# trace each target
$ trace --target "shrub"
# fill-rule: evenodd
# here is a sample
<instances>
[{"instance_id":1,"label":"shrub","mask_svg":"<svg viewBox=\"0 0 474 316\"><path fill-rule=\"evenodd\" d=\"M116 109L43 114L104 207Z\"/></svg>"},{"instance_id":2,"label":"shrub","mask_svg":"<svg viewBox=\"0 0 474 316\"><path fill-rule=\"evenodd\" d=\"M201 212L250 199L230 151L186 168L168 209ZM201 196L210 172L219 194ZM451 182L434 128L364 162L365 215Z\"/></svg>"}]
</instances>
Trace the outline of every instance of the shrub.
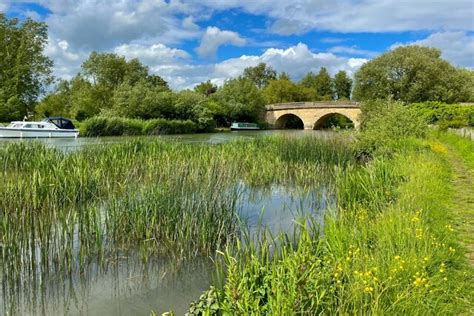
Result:
<instances>
[{"instance_id":1,"label":"shrub","mask_svg":"<svg viewBox=\"0 0 474 316\"><path fill-rule=\"evenodd\" d=\"M412 137L424 137L427 130L427 125L423 118L417 114L418 113L411 108L403 105L402 103L389 101L372 101L362 105L362 116L361 131L358 136L358 143L357 143L359 154L370 154L376 151L384 151L388 148L397 148L396 143L403 138Z\"/></svg>"},{"instance_id":2,"label":"shrub","mask_svg":"<svg viewBox=\"0 0 474 316\"><path fill-rule=\"evenodd\" d=\"M470 105L453 104L449 104L437 102L426 102L422 103L416 103L409 105L429 124L438 124L442 128L449 128L447 127L457 128L469 126L474 126L474 106Z\"/></svg>"},{"instance_id":3,"label":"shrub","mask_svg":"<svg viewBox=\"0 0 474 316\"><path fill-rule=\"evenodd\" d=\"M180 120L153 119L153 120L144 121L144 129L143 131L145 135L175 134L197 133L197 124L189 120L182 121Z\"/></svg>"},{"instance_id":4,"label":"shrub","mask_svg":"<svg viewBox=\"0 0 474 316\"><path fill-rule=\"evenodd\" d=\"M81 134L88 137L109 136L125 136L148 135L171 134L175 134L194 133L198 131L197 124L189 120L184 121L176 120L155 119L146 121L144 120L113 117L94 117L83 122L81 126Z\"/></svg>"}]
</instances>

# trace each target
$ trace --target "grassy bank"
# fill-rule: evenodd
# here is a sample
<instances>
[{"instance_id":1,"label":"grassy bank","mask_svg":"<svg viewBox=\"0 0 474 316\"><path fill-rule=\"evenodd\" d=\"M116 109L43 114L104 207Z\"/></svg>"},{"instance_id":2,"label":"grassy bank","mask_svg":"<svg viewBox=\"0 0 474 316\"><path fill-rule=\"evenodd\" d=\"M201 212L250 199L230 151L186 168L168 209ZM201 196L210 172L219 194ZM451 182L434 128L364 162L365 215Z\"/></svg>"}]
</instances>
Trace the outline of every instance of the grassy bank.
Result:
<instances>
[{"instance_id":1,"label":"grassy bank","mask_svg":"<svg viewBox=\"0 0 474 316\"><path fill-rule=\"evenodd\" d=\"M337 177L338 209L326 218L323 231L318 231L315 226L302 225L297 231L296 238L288 236L281 237L277 244L283 244L276 253L272 251L276 246L272 240L260 239L257 247L230 247L223 253L225 280L221 287L213 288L191 307L191 312L202 312L230 314L291 314L295 313L384 314L455 314L472 312L473 290L473 275L466 263L456 227L457 213L453 212L457 189L451 180L454 176L448 153L450 149L434 138L426 141L408 140L400 142L391 155L377 158L364 167L339 173ZM445 136L463 144L468 146L453 136ZM472 156L468 149L464 153Z\"/></svg>"}]
</instances>

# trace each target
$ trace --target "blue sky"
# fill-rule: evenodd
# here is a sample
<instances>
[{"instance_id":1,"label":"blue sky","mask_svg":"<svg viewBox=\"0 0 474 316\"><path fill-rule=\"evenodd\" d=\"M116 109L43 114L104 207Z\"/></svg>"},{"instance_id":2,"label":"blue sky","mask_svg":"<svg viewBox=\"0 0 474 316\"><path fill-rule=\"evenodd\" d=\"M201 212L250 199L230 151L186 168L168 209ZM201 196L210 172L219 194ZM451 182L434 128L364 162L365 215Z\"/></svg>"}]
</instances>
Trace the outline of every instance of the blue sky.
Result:
<instances>
[{"instance_id":1,"label":"blue sky","mask_svg":"<svg viewBox=\"0 0 474 316\"><path fill-rule=\"evenodd\" d=\"M128 58L138 58L150 67L151 71L162 76L176 89L190 88L201 81L210 80L221 85L226 79L237 76L247 67L263 62L269 64L278 71L287 71L293 79L298 80L308 71L317 72L320 67L326 67L332 74L342 69L352 74L364 63L382 53L401 45L415 44L441 48L443 58L460 67L474 69L474 2L463 0L292 0L194 0L190 1L178 0L40 0L36 1L2 0L0 10L10 17L24 18L29 17L47 22L49 29L49 42L45 52L55 61L55 75L60 78L70 78L79 72L81 64L93 50L118 53Z\"/></svg>"}]
</instances>

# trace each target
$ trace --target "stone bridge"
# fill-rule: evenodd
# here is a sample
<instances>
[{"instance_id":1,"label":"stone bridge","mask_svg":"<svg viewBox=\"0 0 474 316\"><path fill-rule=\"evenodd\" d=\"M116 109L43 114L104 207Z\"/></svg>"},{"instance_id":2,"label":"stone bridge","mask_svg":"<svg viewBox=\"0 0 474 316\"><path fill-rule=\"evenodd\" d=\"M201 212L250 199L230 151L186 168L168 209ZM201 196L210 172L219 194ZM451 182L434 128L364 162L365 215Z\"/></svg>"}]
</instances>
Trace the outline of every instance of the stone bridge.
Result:
<instances>
[{"instance_id":1,"label":"stone bridge","mask_svg":"<svg viewBox=\"0 0 474 316\"><path fill-rule=\"evenodd\" d=\"M342 115L351 120L355 128L358 128L360 124L359 116L361 112L359 104L357 102L345 101L325 101L323 102L298 102L271 104L266 106L266 121L273 127L278 129L285 128L288 119L299 119L303 123L304 129L319 129L327 119L337 114Z\"/></svg>"}]
</instances>

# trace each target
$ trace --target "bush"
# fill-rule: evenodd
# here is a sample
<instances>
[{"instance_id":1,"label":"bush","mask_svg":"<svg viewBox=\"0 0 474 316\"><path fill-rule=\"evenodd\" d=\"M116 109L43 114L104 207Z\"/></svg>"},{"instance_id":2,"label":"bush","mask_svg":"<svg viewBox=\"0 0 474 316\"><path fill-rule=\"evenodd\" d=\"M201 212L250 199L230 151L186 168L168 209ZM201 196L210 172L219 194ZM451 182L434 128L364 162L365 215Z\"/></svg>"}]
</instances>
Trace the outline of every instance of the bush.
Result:
<instances>
[{"instance_id":1,"label":"bush","mask_svg":"<svg viewBox=\"0 0 474 316\"><path fill-rule=\"evenodd\" d=\"M148 135L171 134L175 134L194 133L198 131L197 124L189 120L184 121L176 120L155 119L146 121L144 120L113 117L94 117L84 121L81 125L81 134L88 137L109 136L127 136Z\"/></svg>"},{"instance_id":2,"label":"bush","mask_svg":"<svg viewBox=\"0 0 474 316\"><path fill-rule=\"evenodd\" d=\"M376 151L384 151L388 148L397 148L396 143L402 139L409 137L424 137L427 130L427 125L423 118L415 111L411 108L403 105L402 103L389 101L373 101L362 104L362 115L361 130L358 136L358 143L357 143L359 154L371 154Z\"/></svg>"},{"instance_id":3,"label":"bush","mask_svg":"<svg viewBox=\"0 0 474 316\"><path fill-rule=\"evenodd\" d=\"M423 103L416 103L409 105L429 124L438 124L442 128L457 128L469 126L474 126L474 105L449 104L437 102L425 102Z\"/></svg>"},{"instance_id":4,"label":"bush","mask_svg":"<svg viewBox=\"0 0 474 316\"><path fill-rule=\"evenodd\" d=\"M189 120L174 120L156 119L144 121L144 134L147 135L173 134L180 134L195 133L198 131L196 123Z\"/></svg>"}]
</instances>

